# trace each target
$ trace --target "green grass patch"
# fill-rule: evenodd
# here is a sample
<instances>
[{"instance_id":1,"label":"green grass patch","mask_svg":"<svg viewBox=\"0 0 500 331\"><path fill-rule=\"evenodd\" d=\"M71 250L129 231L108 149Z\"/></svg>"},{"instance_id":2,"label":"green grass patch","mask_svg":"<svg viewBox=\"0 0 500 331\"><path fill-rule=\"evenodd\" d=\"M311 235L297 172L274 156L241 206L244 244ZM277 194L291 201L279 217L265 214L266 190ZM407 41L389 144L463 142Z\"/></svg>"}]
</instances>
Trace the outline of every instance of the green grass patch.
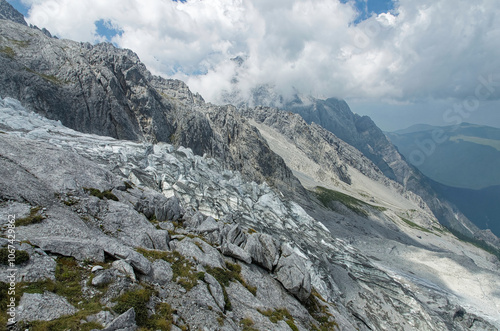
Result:
<instances>
[{"instance_id":1,"label":"green grass patch","mask_svg":"<svg viewBox=\"0 0 500 331\"><path fill-rule=\"evenodd\" d=\"M494 255L499 259L500 259L500 250L493 247L486 242L485 241L476 239L466 235L450 227L446 227L446 229L452 233L454 235L460 240L471 244L485 251Z\"/></svg>"},{"instance_id":2,"label":"green grass patch","mask_svg":"<svg viewBox=\"0 0 500 331\"><path fill-rule=\"evenodd\" d=\"M119 200L110 190L106 190L101 192L99 189L93 188L84 188L84 191L89 194L93 196L97 197L102 200L103 199L105 198L109 200L119 201Z\"/></svg>"},{"instance_id":3,"label":"green grass patch","mask_svg":"<svg viewBox=\"0 0 500 331\"><path fill-rule=\"evenodd\" d=\"M258 232L256 230L252 228L248 228L247 233L249 234L253 234Z\"/></svg>"},{"instance_id":4,"label":"green grass patch","mask_svg":"<svg viewBox=\"0 0 500 331\"><path fill-rule=\"evenodd\" d=\"M94 329L102 329L101 325L97 323L80 323L81 320L85 320L87 316L97 313L103 309L100 303L101 293L89 298L85 297L82 291L81 283L84 278L88 276L91 272L80 266L74 258L64 257L58 257L55 274L55 281L49 279L41 281L29 283L20 283L19 293L38 293L42 294L46 291L52 292L65 298L74 306L79 310L76 314L59 318L52 321L39 321L24 323L22 329L27 329L39 331L52 330L77 330L88 331Z\"/></svg>"},{"instance_id":5,"label":"green grass patch","mask_svg":"<svg viewBox=\"0 0 500 331\"><path fill-rule=\"evenodd\" d=\"M402 217L400 217L403 222L404 222L411 227L427 233L431 233L433 232L429 230L407 219Z\"/></svg>"},{"instance_id":6,"label":"green grass patch","mask_svg":"<svg viewBox=\"0 0 500 331\"><path fill-rule=\"evenodd\" d=\"M25 226L42 222L45 218L45 217L40 214L40 212L42 208L40 206L31 208L29 216L22 218L16 219L15 224L17 226Z\"/></svg>"},{"instance_id":7,"label":"green grass patch","mask_svg":"<svg viewBox=\"0 0 500 331\"><path fill-rule=\"evenodd\" d=\"M336 191L335 191L322 187L317 186L315 190L316 196L321 203L327 208L332 208L332 202L339 202L341 203L354 212L362 216L368 216L368 212L362 207L369 205L362 201L346 194Z\"/></svg>"},{"instance_id":8,"label":"green grass patch","mask_svg":"<svg viewBox=\"0 0 500 331\"><path fill-rule=\"evenodd\" d=\"M26 67L23 69L38 76L45 80L57 85L62 85L69 82L65 81L61 80L61 79L54 75L49 75L38 72L31 69L31 68Z\"/></svg>"},{"instance_id":9,"label":"green grass patch","mask_svg":"<svg viewBox=\"0 0 500 331\"><path fill-rule=\"evenodd\" d=\"M103 326L96 322L82 323L80 322L90 315L85 311L80 311L73 315L68 316L64 316L60 318L50 321L37 321L27 322L21 323L21 330L28 329L31 331L47 331L66 330L85 331L89 331L95 329L103 329Z\"/></svg>"},{"instance_id":10,"label":"green grass patch","mask_svg":"<svg viewBox=\"0 0 500 331\"><path fill-rule=\"evenodd\" d=\"M169 251L149 250L141 248L137 248L137 251L152 261L159 259L162 259L170 263L172 268L174 281L175 281L182 286L188 291L198 284L198 280L204 279L204 272L196 272L196 266L177 251Z\"/></svg>"},{"instance_id":11,"label":"green grass patch","mask_svg":"<svg viewBox=\"0 0 500 331\"><path fill-rule=\"evenodd\" d=\"M20 250L15 250L13 254L14 254L14 264L18 265L27 262L29 259L29 255L26 251ZM0 249L0 264L5 265L9 265L9 251L7 247Z\"/></svg>"},{"instance_id":12,"label":"green grass patch","mask_svg":"<svg viewBox=\"0 0 500 331\"><path fill-rule=\"evenodd\" d=\"M281 308L274 310L270 309L266 310L258 310L261 314L269 318L269 319L272 323L276 323L281 320L284 320L293 331L298 331L298 329L296 325L292 316L286 308Z\"/></svg>"},{"instance_id":13,"label":"green grass patch","mask_svg":"<svg viewBox=\"0 0 500 331\"><path fill-rule=\"evenodd\" d=\"M252 319L248 318L245 318L240 321L240 325L242 326L242 330L245 331L258 331L258 329L253 328L254 322Z\"/></svg>"},{"instance_id":14,"label":"green grass patch","mask_svg":"<svg viewBox=\"0 0 500 331\"><path fill-rule=\"evenodd\" d=\"M238 281L246 288L255 296L258 288L248 285L241 275L241 266L238 264L226 263L226 269L218 268L206 267L207 272L216 278L219 283L224 287L229 285L229 282L234 281Z\"/></svg>"},{"instance_id":15,"label":"green grass patch","mask_svg":"<svg viewBox=\"0 0 500 331\"><path fill-rule=\"evenodd\" d=\"M16 54L14 50L10 47L6 46L4 47L0 47L0 53L1 53L12 59L14 58Z\"/></svg>"},{"instance_id":16,"label":"green grass patch","mask_svg":"<svg viewBox=\"0 0 500 331\"><path fill-rule=\"evenodd\" d=\"M335 321L333 315L327 310L326 302L318 292L313 288L311 294L306 303L305 306L311 316L317 321L318 325L311 325L311 330L323 331L334 330L335 327L338 327L338 325Z\"/></svg>"},{"instance_id":17,"label":"green grass patch","mask_svg":"<svg viewBox=\"0 0 500 331\"><path fill-rule=\"evenodd\" d=\"M126 292L113 300L117 304L112 308L116 313L121 314L133 307L135 311L136 317L136 322L138 326L147 326L149 318L148 317L148 312L147 305L153 293L152 289L145 288L132 291Z\"/></svg>"}]
</instances>

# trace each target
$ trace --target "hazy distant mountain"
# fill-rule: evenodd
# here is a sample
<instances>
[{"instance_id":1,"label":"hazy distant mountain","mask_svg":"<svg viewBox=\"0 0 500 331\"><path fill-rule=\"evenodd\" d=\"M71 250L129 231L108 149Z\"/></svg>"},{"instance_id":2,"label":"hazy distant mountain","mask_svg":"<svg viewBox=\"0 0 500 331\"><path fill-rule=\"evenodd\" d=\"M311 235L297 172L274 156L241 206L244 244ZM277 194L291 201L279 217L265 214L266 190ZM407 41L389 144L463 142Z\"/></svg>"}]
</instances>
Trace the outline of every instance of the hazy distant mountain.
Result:
<instances>
[{"instance_id":1,"label":"hazy distant mountain","mask_svg":"<svg viewBox=\"0 0 500 331\"><path fill-rule=\"evenodd\" d=\"M433 186L445 199L455 204L461 211L463 213L481 229L490 229L495 235L500 236L500 185L492 186L478 190L452 187L437 183Z\"/></svg>"},{"instance_id":2,"label":"hazy distant mountain","mask_svg":"<svg viewBox=\"0 0 500 331\"><path fill-rule=\"evenodd\" d=\"M435 181L449 186L475 189L479 189L500 184L500 129L466 123L462 123L458 126L436 127L425 125L417 125L404 130L388 133L387 135L409 162L418 167L420 171Z\"/></svg>"},{"instance_id":3,"label":"hazy distant mountain","mask_svg":"<svg viewBox=\"0 0 500 331\"><path fill-rule=\"evenodd\" d=\"M463 213L481 229L489 229L498 236L500 232L500 129L466 123L457 126L437 127L423 124L386 134L409 162L414 164L426 175L436 181L432 185L441 196L455 204Z\"/></svg>"}]
</instances>

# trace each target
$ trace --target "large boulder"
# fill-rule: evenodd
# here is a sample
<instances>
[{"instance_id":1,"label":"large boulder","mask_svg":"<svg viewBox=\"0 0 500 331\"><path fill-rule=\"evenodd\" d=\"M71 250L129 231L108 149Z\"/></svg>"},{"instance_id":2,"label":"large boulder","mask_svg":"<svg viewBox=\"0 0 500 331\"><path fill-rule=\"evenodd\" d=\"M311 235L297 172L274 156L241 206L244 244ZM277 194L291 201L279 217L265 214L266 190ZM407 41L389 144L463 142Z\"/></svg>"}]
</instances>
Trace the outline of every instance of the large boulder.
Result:
<instances>
[{"instance_id":1,"label":"large boulder","mask_svg":"<svg viewBox=\"0 0 500 331\"><path fill-rule=\"evenodd\" d=\"M256 233L248 236L246 244L244 249L248 252L251 257L253 262L257 264L270 271L272 271L273 267L277 264L279 257L279 249L277 243L275 239L269 235L260 233Z\"/></svg>"},{"instance_id":2,"label":"large boulder","mask_svg":"<svg viewBox=\"0 0 500 331\"><path fill-rule=\"evenodd\" d=\"M66 299L51 292L46 291L42 294L38 293L24 293L19 303L17 312L18 312L17 318L21 321L50 321L66 315L72 315L77 312L76 308L69 303Z\"/></svg>"},{"instance_id":3,"label":"large boulder","mask_svg":"<svg viewBox=\"0 0 500 331\"><path fill-rule=\"evenodd\" d=\"M171 267L170 263L161 259L154 261L152 267L152 275L153 281L161 285L164 285L171 281L173 277L173 271Z\"/></svg>"},{"instance_id":4,"label":"large boulder","mask_svg":"<svg viewBox=\"0 0 500 331\"><path fill-rule=\"evenodd\" d=\"M252 262L252 258L248 252L240 247L234 244L228 242L224 242L221 246L221 250L222 254L235 258L249 264Z\"/></svg>"},{"instance_id":5,"label":"large boulder","mask_svg":"<svg viewBox=\"0 0 500 331\"><path fill-rule=\"evenodd\" d=\"M131 308L119 316L108 325L103 331L135 331L137 328L135 317L135 312L134 308Z\"/></svg>"},{"instance_id":6,"label":"large boulder","mask_svg":"<svg viewBox=\"0 0 500 331\"><path fill-rule=\"evenodd\" d=\"M204 241L198 238L185 238L175 244L175 250L181 254L185 256L189 256L194 258L200 263L205 266L225 268L225 263L222 256L217 249L208 244Z\"/></svg>"},{"instance_id":7,"label":"large boulder","mask_svg":"<svg viewBox=\"0 0 500 331\"><path fill-rule=\"evenodd\" d=\"M275 272L277 280L291 293L297 297L300 300L304 302L311 294L311 278L305 262L303 258L296 254L288 244L284 244L282 247L282 253L277 264Z\"/></svg>"},{"instance_id":8,"label":"large boulder","mask_svg":"<svg viewBox=\"0 0 500 331\"><path fill-rule=\"evenodd\" d=\"M79 261L88 260L99 262L104 262L104 251L100 246L85 240L70 238L48 237L43 238L34 238L30 239L31 244L39 247L44 251L62 255L64 256L73 257Z\"/></svg>"}]
</instances>

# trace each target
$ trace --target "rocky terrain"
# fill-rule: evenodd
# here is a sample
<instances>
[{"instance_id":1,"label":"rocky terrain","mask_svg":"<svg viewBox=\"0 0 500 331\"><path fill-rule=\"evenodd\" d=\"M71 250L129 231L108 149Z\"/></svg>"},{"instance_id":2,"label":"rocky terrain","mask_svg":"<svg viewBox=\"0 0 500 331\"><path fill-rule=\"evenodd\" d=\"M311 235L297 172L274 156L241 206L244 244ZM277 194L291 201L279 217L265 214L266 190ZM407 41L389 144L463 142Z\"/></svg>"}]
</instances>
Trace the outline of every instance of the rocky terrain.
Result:
<instances>
[{"instance_id":1,"label":"rocky terrain","mask_svg":"<svg viewBox=\"0 0 500 331\"><path fill-rule=\"evenodd\" d=\"M272 108L219 106L206 103L183 83L151 75L133 52L105 44L91 45L53 38L48 32L16 22L16 14L1 0L0 39L0 129L0 220L3 224L1 241L3 258L8 255L9 214L15 216L17 322L12 329L153 330L492 330L500 327L499 263L496 257L455 237L438 223L438 216L426 199L390 177L366 155L318 125L308 124L301 117ZM8 283L2 283L2 306L7 304ZM7 280L8 266L2 265L2 281Z\"/></svg>"},{"instance_id":2,"label":"rocky terrain","mask_svg":"<svg viewBox=\"0 0 500 331\"><path fill-rule=\"evenodd\" d=\"M436 312L409 290L407 285L374 265L355 248L341 239L335 239L323 225L312 218L296 203L282 198L267 185L243 181L239 173L223 169L214 159L194 155L191 150L163 143L153 144L122 141L104 137L82 134L26 111L12 99L2 100L1 124L2 156L1 212L4 223L9 215L16 215L16 250L28 252L29 260L20 265L16 275L20 292L19 318L33 327L55 323L72 323L69 315L92 325L108 327L122 318L133 324L132 311L119 316L125 306L167 323L192 329L244 329L245 323L256 329L334 329L429 329L465 329L470 322L477 328L494 328L487 321L450 302L451 296L430 287L426 290L445 302ZM57 310L43 308L56 299L62 303ZM127 295L143 296L143 302L127 301ZM145 322L136 315L135 321L141 326L150 326ZM464 315L459 320L455 315L459 309ZM73 290L69 294L64 289L65 285ZM73 272L75 279L64 276Z\"/></svg>"}]
</instances>

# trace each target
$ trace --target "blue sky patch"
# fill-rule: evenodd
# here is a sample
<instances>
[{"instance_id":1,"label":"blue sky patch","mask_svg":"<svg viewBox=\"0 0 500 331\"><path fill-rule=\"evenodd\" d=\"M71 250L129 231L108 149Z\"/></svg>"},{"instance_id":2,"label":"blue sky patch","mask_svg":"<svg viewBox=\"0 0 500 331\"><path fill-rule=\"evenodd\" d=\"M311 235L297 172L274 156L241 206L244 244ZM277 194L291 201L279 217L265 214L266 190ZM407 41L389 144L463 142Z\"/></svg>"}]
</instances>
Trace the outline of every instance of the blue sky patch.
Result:
<instances>
[{"instance_id":1,"label":"blue sky patch","mask_svg":"<svg viewBox=\"0 0 500 331\"><path fill-rule=\"evenodd\" d=\"M379 14L387 12L394 9L394 0L355 0L354 3L356 8L360 13L358 17L355 21L356 24L368 18L373 14ZM350 0L340 0L345 3Z\"/></svg>"},{"instance_id":2,"label":"blue sky patch","mask_svg":"<svg viewBox=\"0 0 500 331\"><path fill-rule=\"evenodd\" d=\"M104 20L102 19L95 22L95 25L97 29L96 32L99 36L101 36L105 37L107 41L111 42L112 38L123 33L123 31L115 27L109 20Z\"/></svg>"},{"instance_id":3,"label":"blue sky patch","mask_svg":"<svg viewBox=\"0 0 500 331\"><path fill-rule=\"evenodd\" d=\"M10 0L6 1L8 2L18 11L26 17L28 14L29 7L25 6L27 5L22 4L20 0Z\"/></svg>"}]
</instances>

